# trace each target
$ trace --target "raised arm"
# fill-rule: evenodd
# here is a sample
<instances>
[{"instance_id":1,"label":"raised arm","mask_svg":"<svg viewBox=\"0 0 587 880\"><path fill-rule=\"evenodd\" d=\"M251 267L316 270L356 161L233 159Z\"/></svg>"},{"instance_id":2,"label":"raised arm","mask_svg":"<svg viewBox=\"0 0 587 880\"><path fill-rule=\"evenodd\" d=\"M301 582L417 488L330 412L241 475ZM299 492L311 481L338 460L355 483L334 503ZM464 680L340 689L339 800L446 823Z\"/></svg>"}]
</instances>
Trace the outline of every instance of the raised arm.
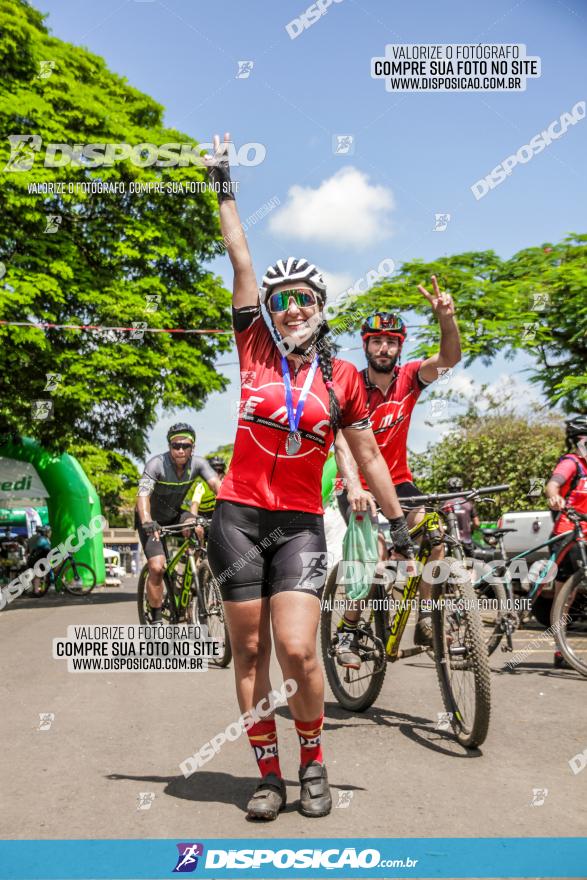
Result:
<instances>
[{"instance_id":1,"label":"raised arm","mask_svg":"<svg viewBox=\"0 0 587 880\"><path fill-rule=\"evenodd\" d=\"M419 371L421 379L429 384L439 378L439 368L450 368L456 365L461 359L461 351L459 330L455 318L455 309L452 297L448 293L440 291L436 276L432 276L434 294L430 294L421 284L418 289L429 302L435 315L438 319L440 331L440 348L438 353L423 361Z\"/></svg>"},{"instance_id":2,"label":"raised arm","mask_svg":"<svg viewBox=\"0 0 587 880\"><path fill-rule=\"evenodd\" d=\"M213 137L214 155L205 155L204 159L211 181L216 184L222 236L234 271L233 292L233 308L239 308L258 305L259 301L258 287L246 238L239 216L234 195L232 191L227 150L227 146L230 141L229 133L225 133L222 146L218 134Z\"/></svg>"}]
</instances>

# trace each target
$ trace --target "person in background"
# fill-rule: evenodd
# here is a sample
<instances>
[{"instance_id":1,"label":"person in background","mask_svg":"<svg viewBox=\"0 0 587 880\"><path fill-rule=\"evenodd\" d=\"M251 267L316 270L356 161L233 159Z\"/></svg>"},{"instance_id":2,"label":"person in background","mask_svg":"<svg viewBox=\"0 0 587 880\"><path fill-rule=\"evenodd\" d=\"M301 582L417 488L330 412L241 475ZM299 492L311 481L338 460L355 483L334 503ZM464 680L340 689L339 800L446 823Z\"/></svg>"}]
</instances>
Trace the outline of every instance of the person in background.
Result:
<instances>
[{"instance_id":1,"label":"person in background","mask_svg":"<svg viewBox=\"0 0 587 880\"><path fill-rule=\"evenodd\" d=\"M439 350L427 358L411 360L401 365L402 350L407 336L407 326L397 313L379 311L369 316L363 323L360 331L367 365L360 375L366 391L372 428L399 498L409 503L409 498L423 494L414 481L408 462L408 434L414 409L422 392L459 362L461 356L460 339L453 299L447 291L441 291L436 276L432 276L432 293L420 284L418 289L428 302L439 325ZM373 501L369 497L365 480L345 446L343 438L336 453L336 459L345 489L336 496L343 518L348 524L351 511L373 510ZM360 669L357 629L360 613L356 603L349 603L343 614L338 630L337 661L343 668ZM431 612L425 607L420 607L414 633L415 645L432 646ZM432 536L431 562L444 557L444 545L441 530ZM413 527L424 518L425 508L411 508L407 513L408 526ZM419 588L420 600L430 600L432 586L422 577ZM387 556L385 541L379 538L379 558L384 561Z\"/></svg>"},{"instance_id":2,"label":"person in background","mask_svg":"<svg viewBox=\"0 0 587 880\"><path fill-rule=\"evenodd\" d=\"M464 498L449 499L443 506L443 510L448 510L451 506L457 518L459 535L465 552L468 557L473 557L474 553L474 548L472 540L472 530L480 526L480 520L474 503ZM453 476L448 479L447 484L447 490L449 493L458 492L463 490L463 480L457 476Z\"/></svg>"},{"instance_id":3,"label":"person in background","mask_svg":"<svg viewBox=\"0 0 587 880\"><path fill-rule=\"evenodd\" d=\"M146 463L143 475L140 479L135 514L135 524L147 561L149 572L147 591L151 622L159 622L162 618L163 588L163 575L166 563L163 547L160 538L160 527L191 522L195 519L190 511L182 510L183 502L196 477L202 476L213 491L218 491L220 484L217 475L204 458L193 455L196 438L195 430L185 422L172 425L167 433L168 451L154 456ZM190 533L186 528L183 532L186 538Z\"/></svg>"},{"instance_id":4,"label":"person in background","mask_svg":"<svg viewBox=\"0 0 587 880\"><path fill-rule=\"evenodd\" d=\"M202 477L198 477L195 482L193 491L190 497L190 511L192 515L201 517L205 519L209 526L216 504L216 493ZM217 475L220 486L226 474L226 462L221 456L213 455L206 459Z\"/></svg>"},{"instance_id":5,"label":"person in background","mask_svg":"<svg viewBox=\"0 0 587 880\"><path fill-rule=\"evenodd\" d=\"M572 530L573 525L564 512L566 507L571 506L579 513L587 514L587 413L574 417L566 422L566 439L567 451L559 460L545 487L546 498L555 519L552 536ZM564 582L577 570L580 558L577 546L573 543L560 561L555 586L555 599ZM569 667L561 653L556 651L554 657L554 667ZM587 523L581 523L582 530L587 535Z\"/></svg>"},{"instance_id":6,"label":"person in background","mask_svg":"<svg viewBox=\"0 0 587 880\"><path fill-rule=\"evenodd\" d=\"M48 526L37 527L35 534L30 537L27 544L28 557L26 563L27 568L33 568L36 563L47 557L51 549L51 528ZM31 583L33 591L37 591L40 587L41 582L43 578L34 577Z\"/></svg>"}]
</instances>

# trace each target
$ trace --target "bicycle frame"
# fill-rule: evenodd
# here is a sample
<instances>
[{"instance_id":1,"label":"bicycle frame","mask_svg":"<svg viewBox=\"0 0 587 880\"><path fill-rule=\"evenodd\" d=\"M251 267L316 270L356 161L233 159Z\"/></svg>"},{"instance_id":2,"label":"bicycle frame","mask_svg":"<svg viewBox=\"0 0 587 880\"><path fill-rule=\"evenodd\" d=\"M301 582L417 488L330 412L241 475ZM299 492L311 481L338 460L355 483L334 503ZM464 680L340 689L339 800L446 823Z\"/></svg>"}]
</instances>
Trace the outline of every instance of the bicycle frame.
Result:
<instances>
[{"instance_id":1,"label":"bicycle frame","mask_svg":"<svg viewBox=\"0 0 587 880\"><path fill-rule=\"evenodd\" d=\"M577 524L573 529L551 537L546 541L507 560L502 560L493 565L489 572L485 572L474 584L476 589L484 583L491 584L488 578L492 576L495 571L505 565L506 571L505 575L509 586L512 581L510 567L513 563L526 557L545 547L552 547L556 544L563 541L557 550L552 552L545 563L543 572L528 593L528 600L532 601L538 596L542 588L542 584L550 570L551 565L560 561L563 551L572 544L576 543L580 549L583 567L587 569L587 553L585 547L586 543L582 531Z\"/></svg>"},{"instance_id":2,"label":"bicycle frame","mask_svg":"<svg viewBox=\"0 0 587 880\"><path fill-rule=\"evenodd\" d=\"M187 561L183 575L180 592L173 590L174 610L176 615L186 611L192 594L192 583L195 583L196 594L200 600L195 553L199 552L200 557L205 551L198 539L193 534L186 538L171 559L164 533L161 537L166 561L166 573L172 576L181 560L185 557Z\"/></svg>"},{"instance_id":3,"label":"bicycle frame","mask_svg":"<svg viewBox=\"0 0 587 880\"><path fill-rule=\"evenodd\" d=\"M50 568L45 577L49 577L51 573L53 576L53 587L57 593L65 592L65 586L60 585L59 576L66 566L71 563L75 579L78 575L75 558L72 553L68 553L62 561L54 568Z\"/></svg>"},{"instance_id":4,"label":"bicycle frame","mask_svg":"<svg viewBox=\"0 0 587 880\"><path fill-rule=\"evenodd\" d=\"M386 654L391 662L423 652L424 648L418 647L405 650L400 652L400 643L411 612L411 604L417 593L422 577L422 571L429 559L432 544L426 537L432 532L437 532L440 527L440 515L436 512L427 512L421 522L409 529L411 537L416 537L422 534L423 538L416 560L421 566L419 572L408 577L401 598L401 606L390 619L389 632L385 647Z\"/></svg>"}]
</instances>

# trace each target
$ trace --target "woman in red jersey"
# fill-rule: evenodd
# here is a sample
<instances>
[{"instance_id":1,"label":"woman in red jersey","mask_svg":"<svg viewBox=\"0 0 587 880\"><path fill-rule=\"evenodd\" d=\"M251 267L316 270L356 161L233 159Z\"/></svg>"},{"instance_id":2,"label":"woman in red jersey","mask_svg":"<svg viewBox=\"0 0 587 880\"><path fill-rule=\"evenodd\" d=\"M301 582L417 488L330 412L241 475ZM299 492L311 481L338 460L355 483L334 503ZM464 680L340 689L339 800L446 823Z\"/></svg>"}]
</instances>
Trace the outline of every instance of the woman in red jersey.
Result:
<instances>
[{"instance_id":1,"label":"woman in red jersey","mask_svg":"<svg viewBox=\"0 0 587 880\"><path fill-rule=\"evenodd\" d=\"M329 329L322 314L327 290L320 272L305 259L286 258L268 268L259 289L235 203L226 153L229 136L223 145L214 137L215 156L206 156L210 177L218 193L221 229L234 272L233 320L241 373L241 399L233 459L219 494L209 533L208 551L211 567L222 589L234 658L237 695L242 713L258 710L245 724L262 778L247 807L247 818L273 820L286 803L286 792L279 762L274 714L261 711L271 690L270 665L272 642L284 679L291 683L288 703L300 741L301 814L312 817L328 815L332 807L321 743L325 687L316 647L321 594L326 574L326 547L321 499L321 479L324 462L339 429L390 522L392 539L399 553L412 555L407 527L389 474L370 427L364 387L353 364L333 358L327 338ZM368 500L366 495L356 503L364 509Z\"/></svg>"},{"instance_id":2,"label":"woman in red jersey","mask_svg":"<svg viewBox=\"0 0 587 880\"><path fill-rule=\"evenodd\" d=\"M545 491L555 522L552 535L558 535L572 530L573 524L565 513L565 508L570 506L579 513L587 514L587 414L581 414L566 421L566 437L567 451L559 460L545 487ZM555 599L567 578L571 576L581 564L581 560L578 546L574 542L557 561L559 568L555 584ZM561 652L557 650L554 657L554 667L569 667ZM581 523L581 528L587 535L587 523Z\"/></svg>"}]
</instances>

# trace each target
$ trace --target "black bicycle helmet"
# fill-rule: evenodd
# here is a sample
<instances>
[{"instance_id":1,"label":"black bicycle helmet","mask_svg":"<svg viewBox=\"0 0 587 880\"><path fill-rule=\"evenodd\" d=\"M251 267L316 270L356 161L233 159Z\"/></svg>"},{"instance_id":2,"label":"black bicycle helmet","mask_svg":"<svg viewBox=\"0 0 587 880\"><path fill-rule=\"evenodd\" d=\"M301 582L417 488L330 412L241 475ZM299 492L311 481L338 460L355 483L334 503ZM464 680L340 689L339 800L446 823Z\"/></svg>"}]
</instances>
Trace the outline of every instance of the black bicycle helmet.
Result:
<instances>
[{"instance_id":1,"label":"black bicycle helmet","mask_svg":"<svg viewBox=\"0 0 587 880\"><path fill-rule=\"evenodd\" d=\"M457 476L451 476L447 481L447 485L449 492L455 492L463 490L463 481L461 477Z\"/></svg>"},{"instance_id":2,"label":"black bicycle helmet","mask_svg":"<svg viewBox=\"0 0 587 880\"><path fill-rule=\"evenodd\" d=\"M195 444L196 436L195 429L186 423L176 423L170 427L167 433L167 441L170 442L174 437L181 436L190 436Z\"/></svg>"},{"instance_id":3,"label":"black bicycle helmet","mask_svg":"<svg viewBox=\"0 0 587 880\"><path fill-rule=\"evenodd\" d=\"M567 441L573 441L580 436L587 436L587 415L581 415L575 416L566 421L566 437Z\"/></svg>"},{"instance_id":4,"label":"black bicycle helmet","mask_svg":"<svg viewBox=\"0 0 587 880\"><path fill-rule=\"evenodd\" d=\"M211 456L208 460L211 466L217 473L222 474L226 473L226 462L222 457L218 456Z\"/></svg>"}]
</instances>

